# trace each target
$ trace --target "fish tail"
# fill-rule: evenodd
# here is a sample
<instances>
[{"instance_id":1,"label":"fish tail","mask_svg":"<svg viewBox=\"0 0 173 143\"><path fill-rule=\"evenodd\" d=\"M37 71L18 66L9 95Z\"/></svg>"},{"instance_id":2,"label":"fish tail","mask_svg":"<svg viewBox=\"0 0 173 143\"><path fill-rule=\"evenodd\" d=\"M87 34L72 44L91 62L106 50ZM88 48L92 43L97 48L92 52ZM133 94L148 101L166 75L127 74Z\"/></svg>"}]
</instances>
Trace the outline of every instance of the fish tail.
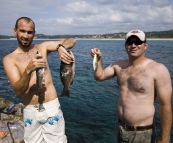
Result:
<instances>
[{"instance_id":1,"label":"fish tail","mask_svg":"<svg viewBox=\"0 0 173 143\"><path fill-rule=\"evenodd\" d=\"M70 97L69 88L64 87L62 93L61 92L61 97L66 96Z\"/></svg>"}]
</instances>

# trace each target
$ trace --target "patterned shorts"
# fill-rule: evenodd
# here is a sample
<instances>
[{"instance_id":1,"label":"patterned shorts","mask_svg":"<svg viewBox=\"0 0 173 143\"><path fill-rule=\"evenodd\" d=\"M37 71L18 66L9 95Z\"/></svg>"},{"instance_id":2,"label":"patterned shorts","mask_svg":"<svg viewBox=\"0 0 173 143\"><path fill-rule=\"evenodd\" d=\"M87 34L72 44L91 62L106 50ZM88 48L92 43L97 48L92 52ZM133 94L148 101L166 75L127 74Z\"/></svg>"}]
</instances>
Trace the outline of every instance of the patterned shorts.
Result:
<instances>
[{"instance_id":1,"label":"patterned shorts","mask_svg":"<svg viewBox=\"0 0 173 143\"><path fill-rule=\"evenodd\" d=\"M50 143L67 143L67 139L65 133L65 123L62 111L61 110L58 98L43 104L45 110L41 112L40 113L38 109L39 105L33 105L35 106L30 105L24 106L23 110L24 118L24 126L25 124L24 131L24 139L25 143L39 143L43 142Z\"/></svg>"}]
</instances>

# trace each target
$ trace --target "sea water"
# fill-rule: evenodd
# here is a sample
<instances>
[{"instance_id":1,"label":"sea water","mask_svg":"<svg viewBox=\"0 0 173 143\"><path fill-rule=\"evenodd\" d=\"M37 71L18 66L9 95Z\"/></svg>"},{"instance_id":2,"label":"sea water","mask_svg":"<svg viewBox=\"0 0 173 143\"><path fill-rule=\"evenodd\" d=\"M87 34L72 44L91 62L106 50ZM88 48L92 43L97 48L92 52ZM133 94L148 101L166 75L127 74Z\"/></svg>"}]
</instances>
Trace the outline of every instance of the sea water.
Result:
<instances>
[{"instance_id":1,"label":"sea water","mask_svg":"<svg viewBox=\"0 0 173 143\"><path fill-rule=\"evenodd\" d=\"M68 139L68 143L116 143L115 130L115 123L118 117L117 110L117 104L119 95L118 86L116 82L116 77L106 81L98 82L94 80L92 63L92 59L90 55L90 48L98 47L102 52L102 58L103 68L108 66L115 61L123 59L128 58L124 46L124 40L77 40L77 42L72 50L75 57L75 75L73 83L70 87L70 98L66 97L59 97L59 99L64 116L66 124L65 125L65 131ZM164 64L169 70L171 75L171 79L173 79L173 41L169 40L148 40L149 46L146 52L146 57L150 58L156 61ZM0 96L8 100L10 100L16 103L20 103L22 98L15 96L13 91L7 78L2 65L2 60L4 56L16 49L17 45L17 40L0 40L0 48L1 52L0 57L1 61L0 68ZM62 91L63 87L60 81L60 61L57 52L49 54L48 60L52 75L54 84L56 88L58 95L60 95ZM157 140L160 136L160 124L158 114L158 101L156 100L155 104L156 110L155 119L155 123L157 134ZM35 40L32 42L36 44L46 41L44 40ZM173 131L171 134L171 142L173 142Z\"/></svg>"}]
</instances>

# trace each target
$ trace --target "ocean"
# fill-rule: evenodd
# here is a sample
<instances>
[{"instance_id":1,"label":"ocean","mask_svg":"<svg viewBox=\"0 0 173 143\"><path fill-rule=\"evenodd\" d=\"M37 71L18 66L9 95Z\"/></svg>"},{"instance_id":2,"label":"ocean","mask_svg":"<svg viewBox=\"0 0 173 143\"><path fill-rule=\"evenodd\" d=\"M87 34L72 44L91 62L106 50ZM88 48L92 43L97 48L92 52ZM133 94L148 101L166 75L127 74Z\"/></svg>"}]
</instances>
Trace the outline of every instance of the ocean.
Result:
<instances>
[{"instance_id":1,"label":"ocean","mask_svg":"<svg viewBox=\"0 0 173 143\"><path fill-rule=\"evenodd\" d=\"M94 81L93 72L92 59L90 55L90 48L98 47L102 52L102 59L103 67L106 67L115 61L122 59L127 58L124 46L124 40L78 40L72 51L75 57L76 62L75 71L75 75L73 83L70 87L70 98L66 97L59 97L59 99L66 123L65 124L66 128L65 131L68 139L68 143L116 143L115 130L115 123L118 117L117 112L117 104L119 95L118 86L116 82L116 78L101 82ZM148 40L149 46L146 52L146 57L150 58L156 61L164 64L169 70L171 75L171 79L173 79L173 46L173 40ZM0 47L1 51L0 58L1 62L0 67L0 96L15 103L21 103L21 98L16 96L13 91L7 78L3 68L2 61L3 57L14 50L17 46L17 40L0 40ZM60 61L58 56L56 52L49 54L48 60L52 75L54 84L59 95L61 94L63 87L60 81L59 71L60 69ZM160 136L160 124L158 114L158 101L156 100L155 104L156 110L155 119L155 123L157 135L157 140ZM47 40L34 40L33 43L40 43ZM171 142L173 142L173 131L171 134ZM173 104L173 98L172 101Z\"/></svg>"}]
</instances>

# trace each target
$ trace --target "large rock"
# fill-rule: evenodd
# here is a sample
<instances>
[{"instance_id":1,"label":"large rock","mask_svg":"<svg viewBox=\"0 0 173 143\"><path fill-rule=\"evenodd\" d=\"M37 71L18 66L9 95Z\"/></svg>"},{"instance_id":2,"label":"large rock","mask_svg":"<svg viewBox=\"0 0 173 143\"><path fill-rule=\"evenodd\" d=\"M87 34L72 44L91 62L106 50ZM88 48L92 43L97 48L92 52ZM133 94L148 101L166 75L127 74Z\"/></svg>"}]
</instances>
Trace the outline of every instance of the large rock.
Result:
<instances>
[{"instance_id":1,"label":"large rock","mask_svg":"<svg viewBox=\"0 0 173 143\"><path fill-rule=\"evenodd\" d=\"M6 131L9 134L2 139L0 139L0 143L24 143L23 139L24 131L24 125L22 113L22 103L16 104L8 100L6 100L0 97L0 130ZM9 112L8 107L12 106L11 107L15 106Z\"/></svg>"}]
</instances>

